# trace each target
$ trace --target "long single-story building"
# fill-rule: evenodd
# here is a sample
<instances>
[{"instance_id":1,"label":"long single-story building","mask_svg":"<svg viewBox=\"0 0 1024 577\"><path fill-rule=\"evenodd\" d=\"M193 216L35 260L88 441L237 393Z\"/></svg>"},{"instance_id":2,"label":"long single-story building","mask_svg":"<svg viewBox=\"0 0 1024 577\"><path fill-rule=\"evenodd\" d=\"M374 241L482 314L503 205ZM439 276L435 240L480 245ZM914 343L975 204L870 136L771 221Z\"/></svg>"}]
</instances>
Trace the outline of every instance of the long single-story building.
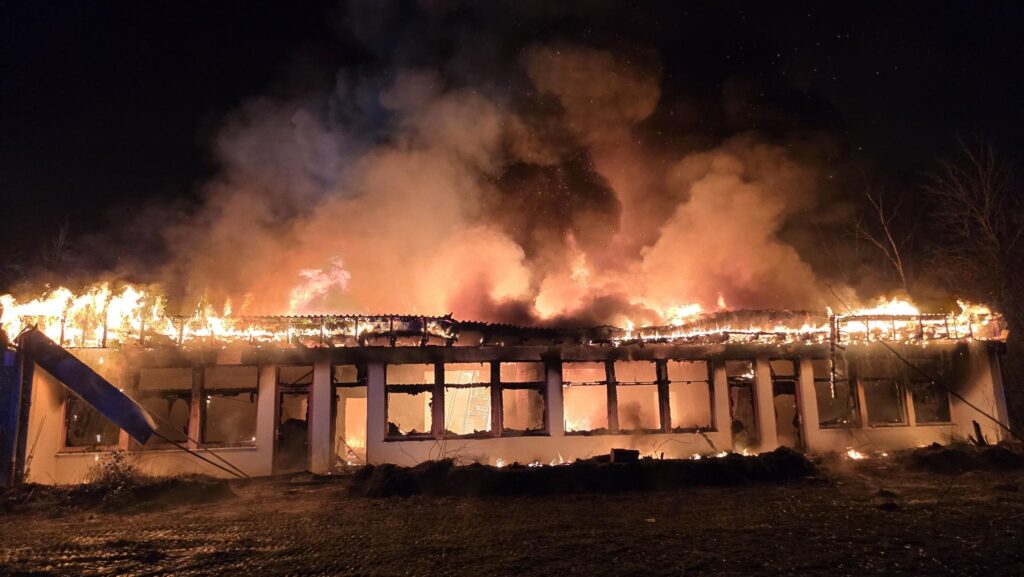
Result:
<instances>
[{"instance_id":1,"label":"long single-story building","mask_svg":"<svg viewBox=\"0 0 1024 577\"><path fill-rule=\"evenodd\" d=\"M145 332L111 342L105 326L95 342L60 335L63 346L147 410L158 424L160 434L141 445L40 367L33 372L27 431L26 479L32 482L64 484L84 481L90 468L112 450L126 450L142 471L159 476L193 472L225 477L228 473L178 448L177 444L226 462L252 477L307 470L324 474L348 465L388 463L411 465L430 459L451 458L464 463L549 465L608 453L613 448L634 449L654 458L691 458L731 451L761 452L784 446L811 453L881 452L983 435L992 443L1004 437L994 419L1007 423L1000 369L1001 341L995 319L960 321L943 315L834 316L808 320L807 314L774 314L769 330L721 328L721 322L686 328L552 330L456 321L448 317L371 316L274 317L240 320L218 332L191 328Z\"/></svg>"}]
</instances>

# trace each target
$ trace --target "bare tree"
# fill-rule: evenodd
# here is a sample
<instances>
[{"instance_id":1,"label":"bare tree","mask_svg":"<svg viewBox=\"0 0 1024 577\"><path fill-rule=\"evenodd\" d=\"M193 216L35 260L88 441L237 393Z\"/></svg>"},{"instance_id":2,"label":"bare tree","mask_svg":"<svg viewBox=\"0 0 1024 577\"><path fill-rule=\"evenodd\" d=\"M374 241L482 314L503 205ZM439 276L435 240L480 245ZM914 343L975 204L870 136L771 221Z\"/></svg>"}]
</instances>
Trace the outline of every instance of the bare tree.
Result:
<instances>
[{"instance_id":1,"label":"bare tree","mask_svg":"<svg viewBox=\"0 0 1024 577\"><path fill-rule=\"evenodd\" d=\"M933 175L926 187L936 206L933 214L934 236L937 269L943 273L950 288L958 293L993 305L1003 314L1009 333L1007 344L1009 353L1004 364L1004 380L1011 412L1017 425L1024 425L1024 341L1019 333L1024 327L1024 244L1021 237L1024 226L1024 200L1010 164L1000 156L991 144L980 141L969 144L961 141L959 155L953 160L942 163L939 171Z\"/></svg>"},{"instance_id":2,"label":"bare tree","mask_svg":"<svg viewBox=\"0 0 1024 577\"><path fill-rule=\"evenodd\" d=\"M69 239L70 227L69 221L65 220L58 230L56 237L52 239L41 255L42 264L47 270L56 271L67 261L69 255L70 247Z\"/></svg>"},{"instance_id":3,"label":"bare tree","mask_svg":"<svg viewBox=\"0 0 1024 577\"><path fill-rule=\"evenodd\" d=\"M905 256L913 239L913 230L907 226L900 227L897 222L904 196L900 195L895 198L895 203L887 206L885 191L873 192L870 187L864 192L870 209L867 214L861 213L854 222L853 229L857 238L867 242L879 251L887 264L895 272L904 291L908 291L908 268Z\"/></svg>"},{"instance_id":4,"label":"bare tree","mask_svg":"<svg viewBox=\"0 0 1024 577\"><path fill-rule=\"evenodd\" d=\"M932 176L925 188L937 205L932 218L936 229L936 255L954 289L998 305L1012 324L1017 324L1019 303L1024 283L1020 272L1024 259L1021 237L1024 224L1024 202L1017 187L1011 166L999 156L991 144L980 142L971 145L961 142L959 158L942 163L940 171Z\"/></svg>"}]
</instances>

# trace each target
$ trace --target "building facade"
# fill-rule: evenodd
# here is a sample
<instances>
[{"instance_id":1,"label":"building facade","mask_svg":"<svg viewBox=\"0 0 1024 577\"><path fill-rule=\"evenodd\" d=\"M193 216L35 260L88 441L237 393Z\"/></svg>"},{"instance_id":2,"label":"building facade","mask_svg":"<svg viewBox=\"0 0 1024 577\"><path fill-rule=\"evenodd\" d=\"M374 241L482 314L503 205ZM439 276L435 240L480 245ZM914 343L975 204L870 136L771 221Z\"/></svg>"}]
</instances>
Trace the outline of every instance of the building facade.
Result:
<instances>
[{"instance_id":1,"label":"building facade","mask_svg":"<svg viewBox=\"0 0 1024 577\"><path fill-rule=\"evenodd\" d=\"M41 368L34 372L28 424L27 480L42 483L75 483L85 480L91 467L111 451L124 449L143 472L156 475L199 473L225 477L227 473L176 447L177 443L201 454L213 454L252 477L307 470L325 474L348 465L391 463L409 465L449 457L461 463L550 465L608 453L613 448L635 449L653 458L690 458L729 452L762 452L784 445L808 453L889 451L975 436L975 422L990 443L1003 439L1003 432L989 417L1007 421L999 363L1000 341L949 333L928 336L918 318L917 339L898 339L896 333L844 340L840 334L809 336L789 332L645 337L599 330L558 332L468 323L440 327L420 318L416 327L356 332L355 343L331 343L322 329L315 344L290 337L277 346L240 338L232 342L108 347L69 347L73 354L142 405L157 420L160 435L141 446Z\"/></svg>"}]
</instances>

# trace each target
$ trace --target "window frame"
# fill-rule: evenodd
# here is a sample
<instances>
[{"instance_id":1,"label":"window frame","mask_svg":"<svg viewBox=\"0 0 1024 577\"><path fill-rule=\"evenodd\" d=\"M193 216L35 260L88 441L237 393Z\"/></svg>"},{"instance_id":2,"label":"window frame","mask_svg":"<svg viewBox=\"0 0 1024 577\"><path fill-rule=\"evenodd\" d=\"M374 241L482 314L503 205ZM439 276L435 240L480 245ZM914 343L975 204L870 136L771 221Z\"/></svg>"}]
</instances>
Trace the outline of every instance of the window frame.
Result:
<instances>
[{"instance_id":1,"label":"window frame","mask_svg":"<svg viewBox=\"0 0 1024 577\"><path fill-rule=\"evenodd\" d=\"M845 382L850 389L850 394L853 401L853 413L854 421L846 424L822 424L820 406L818 399L817 387L818 383L824 383L831 386L831 371L821 376L814 369L813 361L823 361L831 363L828 357L810 357L811 364L812 384L815 394L815 406L818 411L817 427L822 430L837 430L857 428L862 428L865 421L862 411L862 402L860 389L856 376L851 374L849 364L844 357L841 362L846 363L845 378L838 378L838 369L836 383Z\"/></svg>"},{"instance_id":2,"label":"window frame","mask_svg":"<svg viewBox=\"0 0 1024 577\"><path fill-rule=\"evenodd\" d=\"M259 423L259 399L260 365L243 364L231 365L202 365L202 380L198 387L200 401L198 435L197 442L200 447L205 448L256 447L257 443ZM252 396L252 402L255 412L255 427L252 440L228 442L212 442L206 440L207 428L209 421L207 412L210 397L232 397L248 393ZM250 387L229 387L217 388L207 387L208 373L219 368L232 368L234 367L251 367L255 369L255 377L254 384ZM198 389L193 385L193 394Z\"/></svg>"},{"instance_id":3,"label":"window frame","mask_svg":"<svg viewBox=\"0 0 1024 577\"><path fill-rule=\"evenodd\" d=\"M391 442L435 440L439 439L438 431L439 426L443 427L443 373L439 368L440 363L435 362L431 363L385 363L383 367L384 371L384 442ZM423 393L430 393L431 423L430 431L414 434L396 435L389 433L389 412L392 392L415 395ZM403 365L432 365L434 369L433 374L433 383L416 384L388 383L387 376L390 367ZM440 426L437 419L439 400L441 408L442 420Z\"/></svg>"},{"instance_id":4,"label":"window frame","mask_svg":"<svg viewBox=\"0 0 1024 577\"><path fill-rule=\"evenodd\" d=\"M548 365L543 361L502 360L504 361L491 361L492 411L492 433L498 437L550 436L550 426L548 414L547 375ZM541 420L542 424L540 429L529 429L523 430L506 428L504 421L504 390L518 390L537 391L542 399ZM505 382L501 380L501 363L509 364L516 363L536 363L541 365L542 371L542 381Z\"/></svg>"},{"instance_id":5,"label":"window frame","mask_svg":"<svg viewBox=\"0 0 1024 577\"><path fill-rule=\"evenodd\" d=\"M888 424L884 423L872 424L867 410L866 393L862 386L861 393L864 397L863 402L863 421L869 427L876 428L899 427L921 427L948 426L953 425L952 396L947 387L937 380L926 380L922 374L900 361L898 370L896 374L881 378L867 378L860 376L860 370L856 376L858 383L861 379L877 381L882 380L890 380L895 381L901 394L900 399L902 405L905 422ZM917 417L916 407L914 403L913 392L915 385L926 385L931 384L943 392L950 419L946 421L920 422ZM936 361L941 362L941 357L930 356L906 359L909 363ZM857 360L858 365L866 360L881 358L877 356L865 356Z\"/></svg>"},{"instance_id":6,"label":"window frame","mask_svg":"<svg viewBox=\"0 0 1024 577\"><path fill-rule=\"evenodd\" d=\"M716 420L714 376L714 362L710 359L704 359L667 359L658 361L659 367L659 377L663 380L665 388L666 414L664 425L664 431L670 433L691 433L718 432L718 424ZM709 427L673 427L671 411L671 386L674 382L688 384L705 383L708 388L710 423ZM705 380L671 380L669 377L668 362L691 363L703 362L705 366L707 376Z\"/></svg>"},{"instance_id":7,"label":"window frame","mask_svg":"<svg viewBox=\"0 0 1024 577\"><path fill-rule=\"evenodd\" d=\"M560 361L560 371L563 376L561 380L563 434L567 436L595 436L619 434L617 420L618 414L616 392L612 365L614 361L608 359L599 361ZM567 387L599 387L604 385L606 393L606 427L579 431L571 431L566 428L566 414L565 391ZM604 381L585 381L567 384L564 378L564 368L567 363L572 364L576 363L583 364L602 364L605 370Z\"/></svg>"},{"instance_id":8,"label":"window frame","mask_svg":"<svg viewBox=\"0 0 1024 577\"><path fill-rule=\"evenodd\" d=\"M117 440L115 444L107 445L100 445L72 446L68 445L69 429L69 419L71 415L71 408L72 402L79 402L84 403L99 414L101 418L109 421L109 419L101 413L93 406L70 390L66 390L64 400L62 404L62 429L60 449L59 453L80 453L111 452L121 449L124 431L118 427L111 421L117 432Z\"/></svg>"}]
</instances>

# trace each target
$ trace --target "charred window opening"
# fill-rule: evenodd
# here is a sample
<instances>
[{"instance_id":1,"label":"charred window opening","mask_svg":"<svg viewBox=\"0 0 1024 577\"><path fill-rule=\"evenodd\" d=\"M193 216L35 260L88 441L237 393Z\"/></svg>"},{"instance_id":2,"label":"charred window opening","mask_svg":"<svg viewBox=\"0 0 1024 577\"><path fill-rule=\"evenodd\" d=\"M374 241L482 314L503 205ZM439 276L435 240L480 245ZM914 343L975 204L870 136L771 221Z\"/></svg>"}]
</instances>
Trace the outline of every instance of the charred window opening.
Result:
<instances>
[{"instance_id":1,"label":"charred window opening","mask_svg":"<svg viewBox=\"0 0 1024 577\"><path fill-rule=\"evenodd\" d=\"M153 415L158 425L158 432L175 443L187 443L189 439L189 428L192 402L193 368L151 368L140 370L138 389L138 398L141 405ZM143 449L158 449L167 447L169 443L154 435L143 445Z\"/></svg>"},{"instance_id":2,"label":"charred window opening","mask_svg":"<svg viewBox=\"0 0 1024 577\"><path fill-rule=\"evenodd\" d=\"M662 430L660 391L657 367L653 361L616 361L613 366L616 405L619 431L626 432L658 432Z\"/></svg>"},{"instance_id":3,"label":"charred window opening","mask_svg":"<svg viewBox=\"0 0 1024 577\"><path fill-rule=\"evenodd\" d=\"M219 366L207 368L204 375L201 438L201 442L205 444L236 445L254 445L256 438L258 380L258 369L254 366Z\"/></svg>"},{"instance_id":4,"label":"charred window opening","mask_svg":"<svg viewBox=\"0 0 1024 577\"><path fill-rule=\"evenodd\" d=\"M797 402L796 393L798 385L799 364L791 359L778 359L769 361L772 385L773 401L778 444L799 450L802 446L800 432L800 417Z\"/></svg>"},{"instance_id":5,"label":"charred window opening","mask_svg":"<svg viewBox=\"0 0 1024 577\"><path fill-rule=\"evenodd\" d=\"M930 359L914 362L920 371L907 367L908 378L914 410L915 424L943 424L951 422L950 403L948 389L950 366L935 359ZM936 379L935 382L927 378L925 374Z\"/></svg>"},{"instance_id":6,"label":"charred window opening","mask_svg":"<svg viewBox=\"0 0 1024 577\"><path fill-rule=\"evenodd\" d=\"M433 410L434 390L437 383L435 364L403 364L386 366L386 384L387 438L430 438L433 431Z\"/></svg>"},{"instance_id":7,"label":"charred window opening","mask_svg":"<svg viewBox=\"0 0 1024 577\"><path fill-rule=\"evenodd\" d=\"M847 373L846 363L844 359L836 358L836 377L833 385L829 359L812 359L813 380L819 416L819 428L830 428L857 427L861 424L856 391Z\"/></svg>"},{"instance_id":8,"label":"charred window opening","mask_svg":"<svg viewBox=\"0 0 1024 577\"><path fill-rule=\"evenodd\" d=\"M754 390L755 374L753 361L726 361L726 373L728 385L730 405L731 427L734 446L738 448L756 447L760 441L757 426L754 399Z\"/></svg>"},{"instance_id":9,"label":"charred window opening","mask_svg":"<svg viewBox=\"0 0 1024 577\"><path fill-rule=\"evenodd\" d=\"M309 391L313 378L313 365L297 365L295 366L278 366L276 380L278 420L276 437L277 447L274 469L278 472L284 472L304 470L308 466L309 452Z\"/></svg>"},{"instance_id":10,"label":"charred window opening","mask_svg":"<svg viewBox=\"0 0 1024 577\"><path fill-rule=\"evenodd\" d=\"M444 433L446 437L489 437L492 429L491 376L491 365L487 363L450 363L444 365Z\"/></svg>"},{"instance_id":11,"label":"charred window opening","mask_svg":"<svg viewBox=\"0 0 1024 577\"><path fill-rule=\"evenodd\" d=\"M119 441L120 429L91 405L75 395L69 394L66 404L66 417L65 448L98 450L117 448Z\"/></svg>"},{"instance_id":12,"label":"charred window opening","mask_svg":"<svg viewBox=\"0 0 1024 577\"><path fill-rule=\"evenodd\" d=\"M367 389L363 368L355 365L333 365L332 370L332 381L335 393L335 453L339 462L351 465L363 464L366 460Z\"/></svg>"},{"instance_id":13,"label":"charred window opening","mask_svg":"<svg viewBox=\"0 0 1024 577\"><path fill-rule=\"evenodd\" d=\"M539 362L504 362L499 364L499 377L501 392L502 435L513 436L519 434L541 433L546 431L545 410L546 373L544 364Z\"/></svg>"},{"instance_id":14,"label":"charred window opening","mask_svg":"<svg viewBox=\"0 0 1024 577\"><path fill-rule=\"evenodd\" d=\"M609 390L606 366L604 362L569 362L562 364L564 423L566 433L587 434L605 433L609 431Z\"/></svg>"},{"instance_id":15,"label":"charred window opening","mask_svg":"<svg viewBox=\"0 0 1024 577\"><path fill-rule=\"evenodd\" d=\"M902 368L889 358L867 357L858 362L857 377L863 390L868 426L899 426L908 424L906 405L906 389L903 380Z\"/></svg>"},{"instance_id":16,"label":"charred window opening","mask_svg":"<svg viewBox=\"0 0 1024 577\"><path fill-rule=\"evenodd\" d=\"M671 429L677 432L700 430L708 430L713 428L712 383L709 364L705 361L667 361L666 366L668 388Z\"/></svg>"}]
</instances>

